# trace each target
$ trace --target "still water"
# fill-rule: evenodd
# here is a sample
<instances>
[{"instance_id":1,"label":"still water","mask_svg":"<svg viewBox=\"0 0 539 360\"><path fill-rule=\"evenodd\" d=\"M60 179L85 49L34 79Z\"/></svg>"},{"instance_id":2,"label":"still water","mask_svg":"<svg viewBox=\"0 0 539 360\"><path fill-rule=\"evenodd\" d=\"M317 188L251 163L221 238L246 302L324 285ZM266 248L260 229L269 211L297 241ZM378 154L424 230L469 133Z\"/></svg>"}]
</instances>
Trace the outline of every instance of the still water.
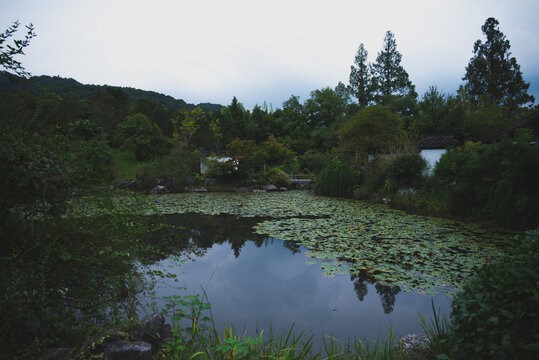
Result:
<instances>
[{"instance_id":1,"label":"still water","mask_svg":"<svg viewBox=\"0 0 539 360\"><path fill-rule=\"evenodd\" d=\"M255 336L262 329L266 334L271 326L274 332L286 331L293 325L296 330L315 335L315 344L320 344L323 335L331 335L342 341L348 340L387 337L390 325L396 336L422 332L418 314L422 314L430 324L432 313L432 299L443 315L449 315L451 300L442 294L433 296L403 292L397 287L377 285L365 275L352 276L339 274L332 278L323 277L319 262L313 263L313 259L304 255L306 249L293 242L266 237L253 233L252 228L256 223L257 219L239 219L232 216L168 215L167 221L182 228L173 232L178 248L178 255L160 261L151 266L151 270L164 272L170 277L159 278L155 285L155 298L158 309L165 306L164 296L202 294L201 285L206 290L217 329L232 325L239 331Z\"/></svg>"}]
</instances>

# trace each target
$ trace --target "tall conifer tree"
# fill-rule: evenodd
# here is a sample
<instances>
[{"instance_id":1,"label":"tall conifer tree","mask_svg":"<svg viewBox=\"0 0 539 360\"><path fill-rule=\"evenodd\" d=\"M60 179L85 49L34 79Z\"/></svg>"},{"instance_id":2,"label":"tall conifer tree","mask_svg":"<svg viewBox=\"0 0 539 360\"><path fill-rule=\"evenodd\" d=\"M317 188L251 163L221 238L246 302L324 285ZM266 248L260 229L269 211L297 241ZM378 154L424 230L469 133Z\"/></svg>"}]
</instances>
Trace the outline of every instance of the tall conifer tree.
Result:
<instances>
[{"instance_id":1,"label":"tall conifer tree","mask_svg":"<svg viewBox=\"0 0 539 360\"><path fill-rule=\"evenodd\" d=\"M519 66L515 57L510 57L510 44L503 33L498 29L499 23L496 19L491 17L487 19L481 29L486 37L486 43L479 40L475 42L473 51L474 55L466 68L466 73L463 79L466 83L470 95L473 101L477 101L482 98L487 99L492 103L513 109L530 102L534 102L534 97L527 94L529 83L525 83Z\"/></svg>"},{"instance_id":2,"label":"tall conifer tree","mask_svg":"<svg viewBox=\"0 0 539 360\"><path fill-rule=\"evenodd\" d=\"M387 31L384 39L384 43L382 51L378 53L376 61L373 65L373 77L377 96L382 97L392 95L408 96L416 97L415 87L411 82L407 73L400 63L402 58L401 53L397 51L397 45L394 34L390 31Z\"/></svg>"},{"instance_id":3,"label":"tall conifer tree","mask_svg":"<svg viewBox=\"0 0 539 360\"><path fill-rule=\"evenodd\" d=\"M372 70L371 66L367 61L368 53L363 43L361 43L356 54L354 63L351 67L351 70L349 78L350 87L353 94L357 99L361 109L367 107L373 98Z\"/></svg>"}]
</instances>

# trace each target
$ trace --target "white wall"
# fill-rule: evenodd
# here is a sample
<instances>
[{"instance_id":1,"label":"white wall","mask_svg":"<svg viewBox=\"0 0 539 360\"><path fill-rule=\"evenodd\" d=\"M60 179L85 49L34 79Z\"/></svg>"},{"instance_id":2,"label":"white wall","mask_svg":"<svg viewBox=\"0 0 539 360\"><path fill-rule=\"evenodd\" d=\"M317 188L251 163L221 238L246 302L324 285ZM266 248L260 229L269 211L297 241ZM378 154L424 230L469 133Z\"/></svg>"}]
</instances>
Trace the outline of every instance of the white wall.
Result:
<instances>
[{"instance_id":1,"label":"white wall","mask_svg":"<svg viewBox=\"0 0 539 360\"><path fill-rule=\"evenodd\" d=\"M423 149L425 150L421 150L420 155L426 160L429 167L428 171L424 173L430 175L433 173L434 168L436 164L440 158L446 151L446 149Z\"/></svg>"}]
</instances>

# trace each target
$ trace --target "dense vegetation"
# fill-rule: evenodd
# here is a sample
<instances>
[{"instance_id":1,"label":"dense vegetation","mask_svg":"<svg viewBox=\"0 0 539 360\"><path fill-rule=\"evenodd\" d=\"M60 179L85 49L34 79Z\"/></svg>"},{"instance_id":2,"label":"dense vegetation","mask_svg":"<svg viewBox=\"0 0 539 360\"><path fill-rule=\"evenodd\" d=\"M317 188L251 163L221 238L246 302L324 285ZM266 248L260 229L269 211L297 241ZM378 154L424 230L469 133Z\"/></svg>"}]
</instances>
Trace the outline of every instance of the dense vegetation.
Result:
<instances>
[{"instance_id":1,"label":"dense vegetation","mask_svg":"<svg viewBox=\"0 0 539 360\"><path fill-rule=\"evenodd\" d=\"M128 290L139 280L134 260L142 261L161 252L159 248L139 243L137 239L152 229L144 218L119 212L115 195L106 191L113 178L136 178L139 189L151 189L158 179L171 179L181 190L184 183L204 180L199 170L202 155L210 154L207 176L231 185L274 182L280 186L289 186L288 173L303 172L318 175L315 189L323 194L391 201L392 205L440 215L450 215L526 229L538 227L539 148L531 143L538 135L524 129L513 138L497 142L497 136L517 124L526 115L532 112L533 101L515 58L509 58L509 43L492 17L482 27L487 42L477 41L461 86L455 95L443 94L434 85L420 99L402 64L394 34L388 31L374 63L368 63L368 53L361 43L351 71L349 83L316 90L302 103L293 95L278 108L264 105L248 110L234 97L226 108L204 103L196 107L160 94L126 88L82 85L71 79L39 77L28 80L22 64L16 60L35 34L30 24L25 38L3 47L18 30L17 22L0 35L0 65L12 74L2 73L0 96L0 236L2 243L0 284L5 293L0 300L3 335L2 349L7 353L23 355L25 348L39 350L57 344L59 339L76 338L108 321L117 322L130 314L119 309L133 309ZM421 136L451 134L464 145L446 152L430 177L422 176L425 166L414 145ZM97 193L104 199L101 207L109 210L99 216L73 217L73 196L91 196ZM455 326L475 334L481 327L464 323L466 296L482 297L484 281L471 286L455 307ZM522 242L508 258L524 271L513 275L528 282L529 254L536 257L537 248ZM489 334L479 352L489 349L503 354L511 348L492 347L499 339ZM498 326L505 320L490 312L486 321ZM216 161L223 151L235 160L228 162ZM486 277L502 276L491 267L485 270ZM517 313L532 311L516 301ZM500 287L514 282L503 277ZM143 204L136 202L132 208L142 210ZM500 341L505 346L513 334ZM119 312L111 317L111 309Z\"/></svg>"}]
</instances>

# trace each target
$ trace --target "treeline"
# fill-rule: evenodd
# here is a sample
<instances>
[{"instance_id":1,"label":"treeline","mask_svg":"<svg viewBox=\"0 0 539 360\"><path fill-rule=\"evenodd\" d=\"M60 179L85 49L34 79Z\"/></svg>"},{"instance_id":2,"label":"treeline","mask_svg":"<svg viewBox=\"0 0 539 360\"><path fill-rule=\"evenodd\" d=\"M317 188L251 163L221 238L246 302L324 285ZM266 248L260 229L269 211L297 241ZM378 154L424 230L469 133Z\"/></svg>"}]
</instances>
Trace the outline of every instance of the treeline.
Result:
<instances>
[{"instance_id":1,"label":"treeline","mask_svg":"<svg viewBox=\"0 0 539 360\"><path fill-rule=\"evenodd\" d=\"M91 160L85 161L85 173L94 173L93 178L105 181L127 175L116 169L121 166L137 170L128 176L137 177L141 186L151 187L158 178L170 178L180 185L190 178L210 177L226 183L245 184L269 182L268 170L318 175L325 169L317 184L320 193L349 196L354 193L361 198L394 198L402 188L419 188L426 180L420 177L425 165L417 154L416 142L423 136L451 135L462 144L469 141L490 143L532 111L533 97L527 94L529 83L524 82L518 63L509 54L510 43L500 31L496 19L488 18L482 28L487 40L474 43L474 55L465 69L464 82L455 95L443 93L433 85L420 98L401 63L402 56L398 50L395 35L387 30L380 52L373 63L368 61L368 51L360 44L351 69L348 83L316 90L304 101L293 95L278 108L258 104L251 110L246 109L235 96L227 107L208 104L203 107L188 106L183 101L148 92L141 99L129 88L84 86L71 79L38 77L31 81L5 74L2 87L10 89L0 92L0 127L13 138L15 129L25 132L37 142L63 137L68 144L85 142L86 154L71 151L72 157L94 159L97 171L93 170ZM200 176L200 160L209 157L208 172ZM476 214L480 212L456 207L451 213ZM377 155L394 153L391 159L367 161ZM212 154L232 157L230 161L219 161ZM338 187L328 179L340 179ZM141 164L126 161L130 157ZM447 204L437 208L449 209Z\"/></svg>"}]
</instances>

